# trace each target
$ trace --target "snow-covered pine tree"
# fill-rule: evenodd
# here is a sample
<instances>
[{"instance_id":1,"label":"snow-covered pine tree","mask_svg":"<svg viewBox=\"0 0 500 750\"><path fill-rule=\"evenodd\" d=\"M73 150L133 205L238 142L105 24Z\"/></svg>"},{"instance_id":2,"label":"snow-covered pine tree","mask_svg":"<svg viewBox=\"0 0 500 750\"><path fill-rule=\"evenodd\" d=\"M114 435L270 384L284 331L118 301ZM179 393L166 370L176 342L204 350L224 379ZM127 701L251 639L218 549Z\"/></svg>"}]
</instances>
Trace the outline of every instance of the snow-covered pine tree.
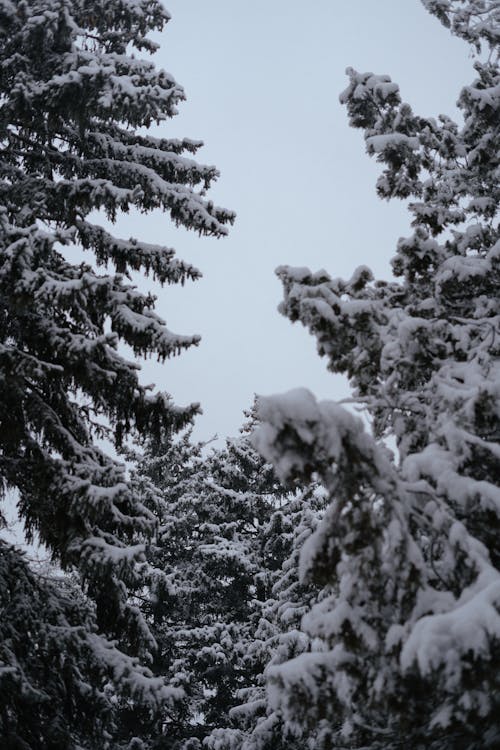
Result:
<instances>
[{"instance_id":1,"label":"snow-covered pine tree","mask_svg":"<svg viewBox=\"0 0 500 750\"><path fill-rule=\"evenodd\" d=\"M129 593L142 587L146 579L145 544L156 523L153 512L140 503L122 465L102 451L95 440L105 435L119 446L126 435L170 433L189 422L197 407L175 408L168 397L139 384L138 365L123 358L116 348L122 340L139 356L156 355L162 360L197 342L197 337L172 334L154 312L154 298L137 290L126 278L130 271L145 271L163 284L198 278L199 271L175 258L173 250L132 239L120 240L89 218L98 209L112 222L120 211L163 209L175 223L213 237L225 235L234 214L211 204L203 195L218 172L188 158L202 143L147 136L143 129L172 117L185 94L172 77L135 53L156 50L147 33L162 29L169 16L158 0L0 0L0 474L3 488L11 488L18 494L18 507L29 537L35 533L63 568L78 570L86 597L93 603L79 626L77 614L66 617L66 597L57 603L57 588L48 583L48 606L39 612L39 630L62 627L58 659L70 667L69 652L78 653L78 639L84 639L98 667L81 670L96 677L89 687L100 701L106 699L101 673L122 696L151 705L163 699L161 686L134 658L147 662L154 643L140 610L129 603ZM16 684L23 701L43 694L42 673L26 667L26 652L13 647L23 641L14 631L2 645L0 683L2 695ZM30 731L22 725L20 705L1 700L0 732L24 747L59 747L46 738L42 713L31 712ZM3 617L10 617L9 596L22 578L27 598L39 599L37 579L5 544L1 546L2 570L10 576L2 590ZM83 678L75 693L69 679L62 715L78 709L84 686ZM27 639L35 613L16 620L16 629L25 623ZM75 261L75 248L88 252L86 263ZM83 739L66 740L60 747L83 746Z\"/></svg>"},{"instance_id":2,"label":"snow-covered pine tree","mask_svg":"<svg viewBox=\"0 0 500 750\"><path fill-rule=\"evenodd\" d=\"M251 447L247 436L227 441L226 447L203 457L200 445L192 445L186 435L181 439L158 444L150 443L138 468L138 476L143 484L143 493L162 497L158 512L160 523L158 539L151 551L151 561L161 574L142 606L159 646L154 665L155 673L166 675L173 689L183 688L186 697L165 720L163 743L177 741L176 747L195 750L213 730L229 726L229 710L242 701L239 692L252 686L264 667L263 655L253 649L261 608L270 595L273 577L283 561L279 543L268 527L286 493L272 470Z\"/></svg>"},{"instance_id":3,"label":"snow-covered pine tree","mask_svg":"<svg viewBox=\"0 0 500 750\"><path fill-rule=\"evenodd\" d=\"M413 235L400 241L392 266L398 281L374 281L368 268L359 268L348 282L301 269L281 268L278 272L286 290L281 312L311 329L331 370L348 374L359 404L365 406L373 428L373 438L364 432L360 422L333 403L317 404L311 395L302 391L262 401L256 444L283 480L315 474L329 491L332 505L320 527L305 546L301 558L301 575L325 586L323 597L302 622L313 643L313 650L269 671L271 700L295 731L307 739L319 719L330 724L329 748L350 748L497 748L500 743L500 558L499 539L500 489L500 247L498 223L500 138L498 45L500 40L499 3L486 0L423 0L428 9L478 50L489 47L489 54L475 64L477 78L459 94L463 125L441 115L438 120L416 116L389 77L349 70L350 84L342 96L353 126L364 130L367 151L386 167L376 187L381 197L412 198ZM396 439L400 462L390 459L381 441L391 435Z\"/></svg>"},{"instance_id":4,"label":"snow-covered pine tree","mask_svg":"<svg viewBox=\"0 0 500 750\"><path fill-rule=\"evenodd\" d=\"M298 567L302 546L316 528L324 510L327 498L312 484L304 490L292 492L274 511L261 533L261 548L272 554L273 565L266 569L264 565L261 573L267 580L268 598L258 606L260 617L247 647L247 654L255 666L253 674L247 675L247 683L234 694L239 701L229 712L231 726L221 726L213 730L205 742L208 750L303 750L303 740L291 734L279 708L275 708L266 695L266 672L311 648L311 640L300 628L302 618L317 599L318 587L311 583L302 584L299 579ZM320 725L313 735L319 750L322 730Z\"/></svg>"},{"instance_id":5,"label":"snow-covered pine tree","mask_svg":"<svg viewBox=\"0 0 500 750\"><path fill-rule=\"evenodd\" d=\"M0 540L0 687L1 698L0 719L0 745L7 750L22 748L94 748L101 745L103 738L112 727L112 706L107 695L95 687L107 683L110 659L117 656L123 662L124 654L118 654L111 644L101 644L110 651L103 660L96 640L93 613L83 596L74 590L68 578L49 579L32 570L22 554L12 546Z\"/></svg>"},{"instance_id":6,"label":"snow-covered pine tree","mask_svg":"<svg viewBox=\"0 0 500 750\"><path fill-rule=\"evenodd\" d=\"M318 528L303 544L298 565L299 579L305 587L312 584L321 589L313 602L306 601L302 624L309 647L289 661L272 665L267 669L269 707L283 724L283 734L297 737L308 748L362 747L381 736L389 749L392 737L399 737L398 716L391 713L392 702L402 699L402 688L398 681L397 652L384 650L383 644L390 624L404 622L412 611L417 587L425 573L421 555L410 534L403 486L383 450L363 432L362 422L332 402L317 403L307 390L297 390L280 397L262 398L259 412L264 423L255 436L255 445L274 466L282 480L309 481L311 476L323 486L331 503ZM411 705L407 705L405 719L411 715Z\"/></svg>"}]
</instances>

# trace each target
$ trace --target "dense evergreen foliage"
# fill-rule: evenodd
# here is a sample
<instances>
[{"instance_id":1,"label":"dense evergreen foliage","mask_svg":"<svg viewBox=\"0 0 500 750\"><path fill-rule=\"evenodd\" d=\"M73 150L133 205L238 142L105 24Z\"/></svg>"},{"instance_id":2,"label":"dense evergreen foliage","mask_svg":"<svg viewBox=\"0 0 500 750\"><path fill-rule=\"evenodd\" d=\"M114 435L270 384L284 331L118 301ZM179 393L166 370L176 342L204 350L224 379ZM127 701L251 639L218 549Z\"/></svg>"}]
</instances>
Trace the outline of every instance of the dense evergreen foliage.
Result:
<instances>
[{"instance_id":1,"label":"dense evergreen foliage","mask_svg":"<svg viewBox=\"0 0 500 750\"><path fill-rule=\"evenodd\" d=\"M269 671L271 699L287 724L312 747L318 747L317 724L327 722L331 736L323 739L327 748L385 748L408 747L482 749L500 746L500 551L499 547L500 403L500 246L498 225L500 140L498 42L500 10L496 1L424 0L426 6L456 33L490 55L475 63L477 78L459 94L463 125L442 115L438 120L416 116L389 77L349 70L349 86L341 96L353 127L364 130L367 151L385 167L376 188L382 198L411 198L413 235L400 240L393 263L395 281L374 281L368 267L358 268L349 281L286 266L277 270L286 291L281 311L293 321L300 320L317 337L319 353L327 358L331 370L348 374L358 401L368 413L374 437L363 431L363 424L334 403L318 403L307 391L261 400L260 417L264 422L254 442L284 480L316 476L328 492L332 503L322 523L301 551L300 576L323 587L319 601L302 621L313 644L311 651ZM383 443L389 437L396 440L399 461L392 459Z\"/></svg>"},{"instance_id":2,"label":"dense evergreen foliage","mask_svg":"<svg viewBox=\"0 0 500 750\"><path fill-rule=\"evenodd\" d=\"M150 553L151 561L161 574L150 590L150 598L142 604L159 647L154 664L155 672L166 676L173 689L183 688L185 698L165 723L162 747L198 748L211 731L229 723L229 713L266 665L254 648L255 634L262 608L271 591L273 577L282 564L283 553L276 530L280 506L287 503L286 494L271 469L250 446L247 438L228 440L225 449L214 450L204 459L201 446L193 445L186 434L181 440L150 444L138 468L144 493L160 498L157 508L160 523L158 537Z\"/></svg>"},{"instance_id":3,"label":"dense evergreen foliage","mask_svg":"<svg viewBox=\"0 0 500 750\"><path fill-rule=\"evenodd\" d=\"M105 685L109 672L108 667L112 659L123 661L124 657L110 644L98 643L91 609L66 578L48 579L32 571L22 554L0 540L0 598L2 615L0 619L0 638L1 720L0 729L1 747L10 750L30 747L37 748L96 747L112 726L110 696L95 687ZM104 656L100 650L103 646L108 651Z\"/></svg>"},{"instance_id":4,"label":"dense evergreen foliage","mask_svg":"<svg viewBox=\"0 0 500 750\"><path fill-rule=\"evenodd\" d=\"M210 750L301 750L304 742L296 734L267 689L268 678L279 665L310 650L312 640L301 628L301 622L318 598L319 588L311 583L301 583L299 576L300 551L321 518L328 499L314 484L306 489L295 493L272 516L263 536L267 545L275 550L275 560L281 564L266 572L270 585L267 599L260 604L258 621L252 632L252 640L247 649L258 669L247 677L247 684L235 696L238 700L229 712L230 724L213 730L206 744ZM326 727L320 723L311 734L317 748Z\"/></svg>"},{"instance_id":5,"label":"dense evergreen foliage","mask_svg":"<svg viewBox=\"0 0 500 750\"><path fill-rule=\"evenodd\" d=\"M138 355L155 354L162 360L197 342L197 337L172 334L154 312L154 298L137 290L127 278L130 271L145 271L164 284L198 278L198 270L176 259L171 249L116 237L89 216L98 210L112 223L120 211L158 209L169 212L174 222L203 234L222 236L234 216L203 197L218 172L186 157L198 149L200 142L149 137L143 129L172 117L184 93L172 76L137 56L137 51L155 52L147 33L162 29L169 16L157 0L0 0L0 474L3 487L17 492L19 512L30 537L35 533L63 568L78 570L88 603L69 603L57 586L39 581L17 554L3 543L0 550L5 577L0 591L4 633L0 673L0 734L18 748L94 747L101 722L99 713L125 701L145 704L149 713L176 693L152 677L146 666L155 645L143 616L128 596L148 582L145 546L157 523L152 511L140 502L123 466L100 449L98 439L105 437L119 447L126 435L147 434L157 437L176 430L190 421L197 407L176 408L167 396L140 385L137 363L126 360L117 349L122 340ZM39 655L46 648L65 669L47 685L25 648L27 642ZM72 736L82 696L81 715L87 717L93 702L96 716L87 739L83 737L87 719ZM102 731L98 745L106 748L112 740Z\"/></svg>"}]
</instances>

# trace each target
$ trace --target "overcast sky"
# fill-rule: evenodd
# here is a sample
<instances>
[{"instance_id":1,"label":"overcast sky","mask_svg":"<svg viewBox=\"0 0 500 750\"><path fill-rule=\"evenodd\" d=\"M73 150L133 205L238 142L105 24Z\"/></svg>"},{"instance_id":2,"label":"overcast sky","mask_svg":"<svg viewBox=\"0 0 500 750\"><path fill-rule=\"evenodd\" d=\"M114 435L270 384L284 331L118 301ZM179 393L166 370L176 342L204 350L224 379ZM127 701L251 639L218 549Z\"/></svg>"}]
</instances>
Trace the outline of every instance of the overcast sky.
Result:
<instances>
[{"instance_id":1,"label":"overcast sky","mask_svg":"<svg viewBox=\"0 0 500 750\"><path fill-rule=\"evenodd\" d=\"M345 67L388 75L400 85L403 97L420 115L456 114L455 104L460 88L474 78L468 46L454 37L415 0L311 0L308 4L292 0L213 0L171 0L166 4L173 18L161 35L157 64L171 72L186 91L187 101L181 105L179 116L164 125L165 136L200 138L206 142L197 159L217 166L222 174L209 196L216 202L237 211L237 222L226 239L212 240L173 227L167 215L124 216L115 231L122 236L134 236L175 247L180 258L198 265L205 278L184 287L160 289L157 309L175 333L201 333L201 345L160 366L147 361L142 378L171 393L178 404L200 401L205 414L197 419L196 437L235 435L255 393L268 394L306 385L319 397L338 399L350 393L343 378L329 374L316 352L314 339L298 324L292 325L276 311L282 292L273 270L280 264L305 266L347 278L358 265L368 264L378 277L389 277L389 262L400 236L409 234L409 219L403 204L378 200L374 186L381 167L366 155L362 133L348 128L346 112L337 99L347 84Z\"/></svg>"}]
</instances>

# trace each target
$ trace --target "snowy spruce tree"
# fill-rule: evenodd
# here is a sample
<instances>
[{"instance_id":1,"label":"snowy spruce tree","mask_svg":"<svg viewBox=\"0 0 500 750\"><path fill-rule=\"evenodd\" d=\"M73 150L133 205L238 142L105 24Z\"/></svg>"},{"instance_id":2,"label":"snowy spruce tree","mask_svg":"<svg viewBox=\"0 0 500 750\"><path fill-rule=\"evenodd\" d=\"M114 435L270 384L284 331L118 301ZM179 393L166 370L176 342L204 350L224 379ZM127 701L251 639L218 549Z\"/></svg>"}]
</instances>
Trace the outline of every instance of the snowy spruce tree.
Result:
<instances>
[{"instance_id":1,"label":"snowy spruce tree","mask_svg":"<svg viewBox=\"0 0 500 750\"><path fill-rule=\"evenodd\" d=\"M158 747L196 750L213 730L230 725L229 711L241 701L240 693L251 686L264 667L263 655L252 650L261 610L271 593L272 579L282 560L278 535L271 532L273 516L287 494L272 470L251 447L247 437L227 441L226 446L203 457L203 446L192 444L188 433L181 438L155 444L150 441L137 471L143 494L158 498L159 534L149 554L151 562L160 574L141 606L158 644L153 669L158 674L165 675L173 690L183 689L184 697L165 717L162 736L157 738Z\"/></svg>"},{"instance_id":2,"label":"snowy spruce tree","mask_svg":"<svg viewBox=\"0 0 500 750\"><path fill-rule=\"evenodd\" d=\"M365 408L374 434L368 435L361 421L333 402L318 403L306 390L261 400L255 444L284 481L314 476L328 491L332 503L318 529L302 547L300 577L323 587L322 595L301 623L312 644L311 651L268 670L269 701L291 730L310 748L408 748L481 750L500 747L500 550L499 545L500 485L500 245L498 224L500 151L499 72L500 8L493 0L424 0L424 5L449 28L483 53L475 64L476 79L459 94L463 123L417 116L401 98L398 86L387 76L348 70L349 86L341 96L353 127L363 130L367 149L384 167L376 187L380 197L410 199L413 233L400 241L392 264L395 281L375 281L368 267L358 268L349 281L290 267L277 269L286 293L280 310L293 321L301 321L314 334L331 370L348 375L358 404ZM394 459L383 443L388 438L396 439L398 459ZM315 736L319 723L324 728L320 740Z\"/></svg>"},{"instance_id":3,"label":"snowy spruce tree","mask_svg":"<svg viewBox=\"0 0 500 750\"><path fill-rule=\"evenodd\" d=\"M235 693L236 702L228 713L230 724L214 729L205 742L208 750L303 750L303 740L290 732L281 712L275 708L268 699L266 688L266 675L275 667L311 649L311 638L301 630L301 620L317 600L320 589L313 582L301 583L298 570L301 549L318 524L328 498L311 483L306 489L293 491L274 511L267 525L262 529L261 546L271 553L274 565L261 571L268 581L266 599L258 605L258 623L253 625L246 651L255 667L253 673L247 674L246 684ZM311 739L320 739L322 727L312 731Z\"/></svg>"},{"instance_id":4,"label":"snowy spruce tree","mask_svg":"<svg viewBox=\"0 0 500 750\"><path fill-rule=\"evenodd\" d=\"M0 0L0 473L3 489L16 492L19 512L29 537L36 535L63 569L78 571L81 593L41 579L11 547L1 544L0 734L2 747L59 748L126 746L128 737L113 737L113 706L142 704L146 720L152 721L158 706L179 694L153 677L148 667L155 644L142 613L129 598L149 581L145 549L156 523L153 511L140 502L123 466L104 452L97 441L104 436L119 448L126 436L170 434L189 422L197 407L175 408L167 395L140 385L137 363L125 359L117 349L121 340L140 356L156 355L162 361L197 342L197 337L172 334L154 311L154 298L137 290L128 279L131 271L143 271L165 285L199 277L197 269L175 258L173 249L115 237L95 219L97 210L112 223L121 211L162 209L179 225L206 235L223 236L234 215L205 199L205 192L217 175L215 168L200 165L191 158L201 142L147 136L144 130L173 116L185 93L170 75L140 55L156 51L147 33L162 29L169 17L158 0Z\"/></svg>"}]
</instances>

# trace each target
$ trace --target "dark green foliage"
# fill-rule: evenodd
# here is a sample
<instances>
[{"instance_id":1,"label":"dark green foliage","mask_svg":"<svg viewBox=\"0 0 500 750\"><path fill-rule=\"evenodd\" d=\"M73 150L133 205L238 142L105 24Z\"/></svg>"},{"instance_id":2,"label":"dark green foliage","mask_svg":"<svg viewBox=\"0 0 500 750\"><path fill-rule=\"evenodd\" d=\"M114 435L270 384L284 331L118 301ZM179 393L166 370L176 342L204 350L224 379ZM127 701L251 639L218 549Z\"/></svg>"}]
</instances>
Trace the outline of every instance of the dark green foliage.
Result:
<instances>
[{"instance_id":1,"label":"dark green foliage","mask_svg":"<svg viewBox=\"0 0 500 750\"><path fill-rule=\"evenodd\" d=\"M290 500L271 469L250 446L247 438L228 441L225 449L214 450L204 458L200 447L192 445L187 434L183 439L150 446L137 471L144 497L154 495L162 497L157 509L160 523L158 539L151 551L151 562L161 572L148 600L141 604L159 645L154 664L156 673L167 675L171 686L184 688L185 697L175 714L167 717L162 738L158 738L158 748L200 748L204 739L233 735L231 710L242 703L260 680L269 654L256 643L258 625L282 563L289 551L292 528L283 529L283 517Z\"/></svg>"},{"instance_id":2,"label":"dark green foliage","mask_svg":"<svg viewBox=\"0 0 500 750\"><path fill-rule=\"evenodd\" d=\"M48 580L31 570L22 555L4 542L0 542L0 660L0 734L3 749L11 750L29 747L63 749L73 747L75 742L89 750L103 737L103 730L112 728L112 704L104 689L108 671L105 663L96 652L94 626L91 610L66 579Z\"/></svg>"},{"instance_id":3,"label":"dark green foliage","mask_svg":"<svg viewBox=\"0 0 500 750\"><path fill-rule=\"evenodd\" d=\"M119 683L125 674L137 701L142 693L146 709L171 694L124 654L150 661L154 643L139 608L130 604L130 592L140 592L149 579L145 547L157 524L153 511L139 502L123 465L104 453L97 441L104 436L119 448L126 437L147 434L158 437L187 425L198 407L176 408L165 395L140 385L137 363L125 360L118 350L119 341L128 344L137 356L157 355L160 361L199 341L197 337L171 334L154 312L154 297L138 292L127 277L130 271L144 271L165 284L198 278L199 271L175 258L173 249L115 237L90 219L94 211L113 221L121 210L166 210L174 222L205 235L223 236L234 214L211 204L203 195L218 172L186 158L200 147L200 142L149 137L142 129L172 117L185 93L172 77L136 55L133 49L154 52L156 45L146 37L149 32L162 29L169 16L157 0L0 0L0 480L17 493L19 512L30 538L35 534L64 569L77 569L86 595L92 603L95 658L107 647L98 638L114 638L123 651L123 668L117 664L112 682ZM39 750L45 724L35 710L22 741ZM63 700L60 706L60 723L69 709ZM63 600L53 607L65 613L68 606ZM95 690L101 690L98 670ZM61 643L60 659L68 647ZM86 261L77 260L83 249Z\"/></svg>"}]
</instances>

